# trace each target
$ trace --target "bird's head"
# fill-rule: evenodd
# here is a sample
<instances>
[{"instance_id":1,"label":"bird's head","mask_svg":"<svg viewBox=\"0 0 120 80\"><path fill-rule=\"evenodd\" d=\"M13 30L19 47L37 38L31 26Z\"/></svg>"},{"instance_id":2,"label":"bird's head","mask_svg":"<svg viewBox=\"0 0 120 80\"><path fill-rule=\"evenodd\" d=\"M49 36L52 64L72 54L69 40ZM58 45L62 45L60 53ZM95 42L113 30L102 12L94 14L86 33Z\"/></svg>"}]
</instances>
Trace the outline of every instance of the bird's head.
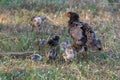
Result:
<instances>
[{"instance_id":1,"label":"bird's head","mask_svg":"<svg viewBox=\"0 0 120 80\"><path fill-rule=\"evenodd\" d=\"M47 17L35 16L31 18L31 20L33 23L33 25L39 27L41 24L46 18Z\"/></svg>"},{"instance_id":2,"label":"bird's head","mask_svg":"<svg viewBox=\"0 0 120 80\"><path fill-rule=\"evenodd\" d=\"M48 42L44 39L40 39L39 42L39 46L45 46L47 43Z\"/></svg>"},{"instance_id":3,"label":"bird's head","mask_svg":"<svg viewBox=\"0 0 120 80\"><path fill-rule=\"evenodd\" d=\"M54 39L55 40L59 40L61 38L59 36L55 36Z\"/></svg>"},{"instance_id":4,"label":"bird's head","mask_svg":"<svg viewBox=\"0 0 120 80\"><path fill-rule=\"evenodd\" d=\"M41 25L42 21L42 18L39 16L35 16L30 20L33 22L34 26L38 26L37 27Z\"/></svg>"},{"instance_id":5,"label":"bird's head","mask_svg":"<svg viewBox=\"0 0 120 80\"><path fill-rule=\"evenodd\" d=\"M77 13L73 12L68 12L67 11L66 16L70 18L70 20L75 21L79 21L79 15Z\"/></svg>"}]
</instances>

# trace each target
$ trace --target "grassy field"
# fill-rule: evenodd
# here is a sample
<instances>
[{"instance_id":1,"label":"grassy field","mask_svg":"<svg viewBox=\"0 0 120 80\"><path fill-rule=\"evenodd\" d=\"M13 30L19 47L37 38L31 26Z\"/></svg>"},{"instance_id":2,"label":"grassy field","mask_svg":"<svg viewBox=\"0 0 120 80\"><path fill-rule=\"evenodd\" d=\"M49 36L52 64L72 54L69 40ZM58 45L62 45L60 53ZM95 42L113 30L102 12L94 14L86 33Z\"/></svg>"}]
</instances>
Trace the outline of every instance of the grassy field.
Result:
<instances>
[{"instance_id":1,"label":"grassy field","mask_svg":"<svg viewBox=\"0 0 120 80\"><path fill-rule=\"evenodd\" d=\"M8 54L11 52L18 52L33 51L34 53L38 53L42 55L44 57L43 61L39 62L33 62L32 60L28 59L27 58L23 60L22 58L14 59L9 56L0 56L0 80L120 80L120 4L119 0L73 0L75 1L69 0L0 0L0 53L3 53ZM49 48L45 46L43 49L43 47L39 49L38 44L37 46L37 41L41 38L49 39L50 35L56 35L54 34L60 35L61 39L61 42L69 38L72 42L72 40L70 36L68 36L67 27L67 23L68 19L65 15L65 13L69 11L73 11L79 13L80 17L80 20L83 21L90 23L95 29L95 30L99 37L102 41L103 45L103 51L94 53L90 52L88 53L89 57L88 60L79 59L79 62L75 60L72 63L68 64L62 61L61 60L60 55L62 54L58 54L59 59L50 63L46 63L46 58L45 56ZM42 25L42 26L45 30L45 34L43 31L36 39L35 33L31 32L32 28L31 23L31 18L36 15L45 16L49 18Z\"/></svg>"}]
</instances>

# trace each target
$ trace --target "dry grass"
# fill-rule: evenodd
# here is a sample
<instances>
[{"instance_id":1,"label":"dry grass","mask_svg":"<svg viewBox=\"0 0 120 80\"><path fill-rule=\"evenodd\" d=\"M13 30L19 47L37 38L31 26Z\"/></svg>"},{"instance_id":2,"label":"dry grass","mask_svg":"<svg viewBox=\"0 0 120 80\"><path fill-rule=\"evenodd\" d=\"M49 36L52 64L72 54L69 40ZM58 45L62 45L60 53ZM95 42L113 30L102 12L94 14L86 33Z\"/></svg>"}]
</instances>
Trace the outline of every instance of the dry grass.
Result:
<instances>
[{"instance_id":1,"label":"dry grass","mask_svg":"<svg viewBox=\"0 0 120 80\"><path fill-rule=\"evenodd\" d=\"M91 2L88 0L80 1L80 5L75 2L71 3L67 0L63 1L51 0L53 1L43 0L45 1L39 0L25 0L27 1L21 0L22 1L15 0L11 0L11 4L8 0L1 0L0 2L0 6L3 6L0 10L0 52L13 52L34 51L38 51L34 53L38 53L44 56L44 58L42 62L34 62L29 59L26 59L22 60L21 58L17 59L12 59L11 57L5 56L0 57L0 80L54 80L118 80L120 79L119 75L120 75L120 25L120 4L113 4L113 0L109 0L110 4L107 0L106 1L105 3L104 0L92 0L98 2ZM71 64L63 63L60 58L60 53L59 56L59 60L58 58L55 62L47 63L46 64L46 60L45 56L49 48L45 49L46 47L42 49L40 47L40 51L36 43L40 39L38 38L43 38L47 39L52 35L57 34L61 36L61 41L65 40L66 39L71 39L69 35L68 37L67 26L67 22L68 18L65 17L65 13L69 11L74 11L78 13L79 13L81 21L85 21L91 24L95 29L100 39L102 40L103 44L103 51L94 53L89 52L89 58L87 61L80 59L78 63L78 61L74 60ZM44 21L46 22L41 25L45 28L46 32L47 33L41 33L36 39L35 33L30 31L32 28L30 18L36 15L47 16L48 20ZM79 3L79 0L75 0L78 1Z\"/></svg>"}]
</instances>

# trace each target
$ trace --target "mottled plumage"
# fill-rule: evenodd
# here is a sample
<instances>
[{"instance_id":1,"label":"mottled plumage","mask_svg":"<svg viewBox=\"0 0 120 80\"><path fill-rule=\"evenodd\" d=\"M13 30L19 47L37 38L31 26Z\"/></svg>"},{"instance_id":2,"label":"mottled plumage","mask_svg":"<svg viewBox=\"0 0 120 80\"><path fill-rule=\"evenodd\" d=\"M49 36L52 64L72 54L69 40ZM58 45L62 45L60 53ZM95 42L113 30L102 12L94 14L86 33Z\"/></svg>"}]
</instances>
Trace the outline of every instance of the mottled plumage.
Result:
<instances>
[{"instance_id":1,"label":"mottled plumage","mask_svg":"<svg viewBox=\"0 0 120 80\"><path fill-rule=\"evenodd\" d=\"M52 37L52 38L48 40L47 44L50 46L50 50L47 55L48 59L51 60L55 60L57 55L58 51L57 49L60 41L60 37L59 36L56 36Z\"/></svg>"},{"instance_id":2,"label":"mottled plumage","mask_svg":"<svg viewBox=\"0 0 120 80\"><path fill-rule=\"evenodd\" d=\"M68 61L72 61L73 57L74 59L77 54L76 51L74 51L69 41L64 41L66 42L62 42L60 45L61 51L62 49L63 55L62 55L64 59L64 60L68 62Z\"/></svg>"},{"instance_id":3,"label":"mottled plumage","mask_svg":"<svg viewBox=\"0 0 120 80\"><path fill-rule=\"evenodd\" d=\"M42 23L46 18L47 17L35 16L33 17L32 17L31 21L32 21L35 27L40 27L40 26Z\"/></svg>"},{"instance_id":4,"label":"mottled plumage","mask_svg":"<svg viewBox=\"0 0 120 80\"><path fill-rule=\"evenodd\" d=\"M60 37L58 36L54 36L54 37L49 40L48 40L47 44L52 47L54 47L58 45L60 41Z\"/></svg>"},{"instance_id":5,"label":"mottled plumage","mask_svg":"<svg viewBox=\"0 0 120 80\"><path fill-rule=\"evenodd\" d=\"M31 20L32 22L32 30L36 32L37 35L41 29L41 25L43 21L44 23L44 21L46 18L47 17L35 16L34 17L33 16Z\"/></svg>"},{"instance_id":6,"label":"mottled plumage","mask_svg":"<svg viewBox=\"0 0 120 80\"><path fill-rule=\"evenodd\" d=\"M54 49L52 49L48 52L47 57L49 60L55 60L57 55L57 51Z\"/></svg>"},{"instance_id":7,"label":"mottled plumage","mask_svg":"<svg viewBox=\"0 0 120 80\"><path fill-rule=\"evenodd\" d=\"M73 12L69 12L65 15L68 17L69 17L68 25L69 29L68 31L71 36L72 37L74 41L74 45L77 45L77 48L74 49L80 48L78 49L83 49L83 47L86 52L88 50L86 49L95 50L101 50L102 49L102 45L100 40L98 38L92 26L87 23L83 22L82 23L79 19L79 15Z\"/></svg>"},{"instance_id":8,"label":"mottled plumage","mask_svg":"<svg viewBox=\"0 0 120 80\"><path fill-rule=\"evenodd\" d=\"M45 39L41 39L40 38L39 43L40 48L41 46L45 46L47 43L47 41Z\"/></svg>"}]
</instances>

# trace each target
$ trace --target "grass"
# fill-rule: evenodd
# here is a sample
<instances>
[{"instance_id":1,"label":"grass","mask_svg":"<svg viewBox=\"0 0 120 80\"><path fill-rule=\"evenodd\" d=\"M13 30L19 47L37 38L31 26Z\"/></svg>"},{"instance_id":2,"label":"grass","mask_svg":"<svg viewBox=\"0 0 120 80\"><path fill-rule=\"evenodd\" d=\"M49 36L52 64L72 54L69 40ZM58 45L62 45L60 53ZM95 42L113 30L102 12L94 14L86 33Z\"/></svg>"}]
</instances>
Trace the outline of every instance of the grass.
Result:
<instances>
[{"instance_id":1,"label":"grass","mask_svg":"<svg viewBox=\"0 0 120 80\"><path fill-rule=\"evenodd\" d=\"M0 3L0 8L1 6L0 13L0 51L1 53L14 52L33 51L40 54L44 57L43 61L39 62L33 62L32 60L28 59L24 59L24 60L20 58L16 59L12 59L11 57L7 56L0 56L0 80L54 80L119 80L120 70L120 31L119 33L120 27L119 29L120 13L119 4L113 4L116 3L112 0L107 1L102 5L100 4L105 2L104 1L100 2L99 1L95 3L94 4L89 1L85 2L85 4L82 4L82 2L78 2L81 4L76 4L75 2L71 2L74 4L70 4L68 0L62 1L64 0L50 0L52 1L46 0L1 0ZM94 53L90 52L88 53L89 57L87 61L80 58L79 62L75 60L71 63L69 64L65 63L61 60L60 53L56 62L46 63L46 59L45 55L49 49L48 47L43 47L39 49L37 42L40 38L44 38L48 40L51 35L57 34L61 36L61 41L68 39L72 40L67 31L67 24L68 18L65 17L65 13L69 11L74 11L78 13L79 13L81 21L85 21L91 24L95 29L99 37L103 42L103 51ZM37 15L46 16L50 18L51 19L46 20L42 25L42 27L44 27L46 33L42 32L41 33L37 39L34 32L31 32L32 28L31 23L31 18ZM49 20L52 19L53 21Z\"/></svg>"}]
</instances>

